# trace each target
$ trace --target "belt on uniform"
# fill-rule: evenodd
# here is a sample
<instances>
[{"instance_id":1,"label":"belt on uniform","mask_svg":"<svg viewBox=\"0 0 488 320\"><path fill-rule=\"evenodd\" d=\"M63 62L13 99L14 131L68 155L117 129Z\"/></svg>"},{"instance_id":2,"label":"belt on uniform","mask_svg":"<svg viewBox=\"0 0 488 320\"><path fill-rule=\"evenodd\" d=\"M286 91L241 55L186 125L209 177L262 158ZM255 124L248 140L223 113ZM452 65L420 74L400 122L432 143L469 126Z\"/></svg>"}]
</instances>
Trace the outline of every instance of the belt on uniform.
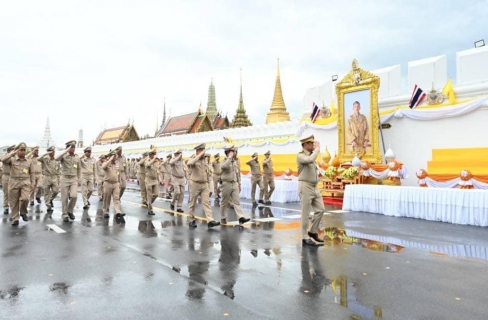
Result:
<instances>
[{"instance_id":1,"label":"belt on uniform","mask_svg":"<svg viewBox=\"0 0 488 320\"><path fill-rule=\"evenodd\" d=\"M174 177L180 179L185 178L183 176L179 176L171 175Z\"/></svg>"},{"instance_id":2,"label":"belt on uniform","mask_svg":"<svg viewBox=\"0 0 488 320\"><path fill-rule=\"evenodd\" d=\"M56 177L59 175L53 174L44 174L44 176L49 177Z\"/></svg>"},{"instance_id":3,"label":"belt on uniform","mask_svg":"<svg viewBox=\"0 0 488 320\"><path fill-rule=\"evenodd\" d=\"M204 184L209 182L206 181L197 181L191 180L192 182L197 183Z\"/></svg>"},{"instance_id":4,"label":"belt on uniform","mask_svg":"<svg viewBox=\"0 0 488 320\"><path fill-rule=\"evenodd\" d=\"M233 183L237 183L237 181L228 181L224 180L221 182Z\"/></svg>"},{"instance_id":5,"label":"belt on uniform","mask_svg":"<svg viewBox=\"0 0 488 320\"><path fill-rule=\"evenodd\" d=\"M29 177L10 177L10 179L17 180L26 180L31 178Z\"/></svg>"},{"instance_id":6,"label":"belt on uniform","mask_svg":"<svg viewBox=\"0 0 488 320\"><path fill-rule=\"evenodd\" d=\"M67 178L77 177L77 175L62 175L62 177L69 177Z\"/></svg>"},{"instance_id":7,"label":"belt on uniform","mask_svg":"<svg viewBox=\"0 0 488 320\"><path fill-rule=\"evenodd\" d=\"M2 175L6 176L10 176L10 173L2 173Z\"/></svg>"}]
</instances>

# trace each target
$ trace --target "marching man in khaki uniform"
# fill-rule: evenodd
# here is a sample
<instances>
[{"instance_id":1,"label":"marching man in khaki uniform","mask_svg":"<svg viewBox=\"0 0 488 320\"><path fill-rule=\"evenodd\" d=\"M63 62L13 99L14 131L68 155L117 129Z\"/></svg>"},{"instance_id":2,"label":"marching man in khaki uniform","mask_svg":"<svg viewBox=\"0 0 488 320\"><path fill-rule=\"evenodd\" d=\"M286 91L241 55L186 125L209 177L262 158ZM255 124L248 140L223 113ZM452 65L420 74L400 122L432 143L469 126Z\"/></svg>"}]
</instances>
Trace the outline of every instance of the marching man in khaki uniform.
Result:
<instances>
[{"instance_id":1,"label":"marching man in khaki uniform","mask_svg":"<svg viewBox=\"0 0 488 320\"><path fill-rule=\"evenodd\" d=\"M39 157L39 147L37 146L33 148L32 147L30 154L28 154L26 158L31 159L33 164L34 164L35 186L34 190L31 192L30 197L30 205L33 206L34 204L34 197L39 204L41 203L41 199L43 183L42 167L42 163L38 161Z\"/></svg>"},{"instance_id":2,"label":"marching man in khaki uniform","mask_svg":"<svg viewBox=\"0 0 488 320\"><path fill-rule=\"evenodd\" d=\"M172 156L173 155L169 154L166 156L166 160L164 163L165 168L164 181L163 196L166 196L166 199L171 199L171 186L170 186L172 174L171 175L172 169L170 162L171 158L172 160Z\"/></svg>"},{"instance_id":3,"label":"marching man in khaki uniform","mask_svg":"<svg viewBox=\"0 0 488 320\"><path fill-rule=\"evenodd\" d=\"M200 145L195 147L196 153L195 157L188 160L187 164L191 169L191 173L189 179L191 180L189 194L190 192L190 197L188 211L190 217L189 228L197 228L196 220L194 213L197 200L200 195L202 203L207 221L208 228L212 228L221 224L214 220L211 207L210 208L209 189L209 184L208 161L205 155L205 144Z\"/></svg>"},{"instance_id":4,"label":"marching man in khaki uniform","mask_svg":"<svg viewBox=\"0 0 488 320\"><path fill-rule=\"evenodd\" d=\"M47 207L47 212L53 212L53 201L59 192L59 185L58 181L59 177L59 162L54 159L55 152L55 148L52 146L47 149L47 153L38 158L38 161L42 163L42 169L44 184L44 200Z\"/></svg>"},{"instance_id":5,"label":"marching man in khaki uniform","mask_svg":"<svg viewBox=\"0 0 488 320\"><path fill-rule=\"evenodd\" d=\"M90 205L89 200L92 194L94 186L95 171L95 159L90 156L92 151L91 147L84 148L84 156L80 159L81 175L81 187L83 202L84 204L83 209L88 209Z\"/></svg>"},{"instance_id":6,"label":"marching man in khaki uniform","mask_svg":"<svg viewBox=\"0 0 488 320\"><path fill-rule=\"evenodd\" d=\"M299 188L299 196L302 203L302 212L301 216L302 232L302 241L303 245L319 246L323 244L324 240L318 237L318 233L319 225L323 216L325 209L322 196L317 186L318 180L318 170L316 161L320 148L320 143L314 140L314 135L300 140L303 150L298 153L297 157ZM310 229L308 231L309 223L309 216L312 209L314 213Z\"/></svg>"},{"instance_id":7,"label":"marching man in khaki uniform","mask_svg":"<svg viewBox=\"0 0 488 320\"><path fill-rule=\"evenodd\" d=\"M211 156L209 153L205 153L205 160L207 167L207 171L208 177L207 182L209 186L209 197L211 197L215 188L214 189L213 172L213 167L210 161Z\"/></svg>"},{"instance_id":8,"label":"marching man in khaki uniform","mask_svg":"<svg viewBox=\"0 0 488 320\"><path fill-rule=\"evenodd\" d=\"M258 154L254 153L251 160L245 163L250 166L251 180L252 186L251 193L251 197L253 205L257 205L257 203L255 199L256 187L257 186L259 186L260 191L259 192L259 203L264 203L263 199L264 191L261 171L260 166L258 160Z\"/></svg>"},{"instance_id":9,"label":"marching man in khaki uniform","mask_svg":"<svg viewBox=\"0 0 488 320\"><path fill-rule=\"evenodd\" d=\"M145 164L145 177L146 197L146 201L148 209L148 215L155 215L152 205L158 196L158 191L159 187L158 180L158 169L159 165L157 161L156 155L156 151L149 151L149 158L146 159Z\"/></svg>"},{"instance_id":10,"label":"marching man in khaki uniform","mask_svg":"<svg viewBox=\"0 0 488 320\"><path fill-rule=\"evenodd\" d=\"M271 203L270 199L275 189L274 175L273 166L273 162L271 158L271 154L269 150L265 154L265 158L263 161L263 174L264 172L263 181L265 204L266 204L270 205Z\"/></svg>"},{"instance_id":11,"label":"marching man in khaki uniform","mask_svg":"<svg viewBox=\"0 0 488 320\"><path fill-rule=\"evenodd\" d=\"M76 141L73 140L66 143L66 150L57 156L54 160L60 161L61 171L61 192L62 212L63 222L69 222L69 219L74 220L75 218L73 211L76 204L78 185L80 182L80 160L79 156L75 154Z\"/></svg>"},{"instance_id":12,"label":"marching man in khaki uniform","mask_svg":"<svg viewBox=\"0 0 488 320\"><path fill-rule=\"evenodd\" d=\"M221 170L220 157L219 153L218 153L214 155L214 161L212 162L213 174L214 193L215 199L220 199L220 187L219 183L221 174Z\"/></svg>"},{"instance_id":13,"label":"marching man in khaki uniform","mask_svg":"<svg viewBox=\"0 0 488 320\"><path fill-rule=\"evenodd\" d=\"M119 223L126 223L124 218L125 214L121 213L120 200L120 172L118 167L118 163L119 159L115 153L112 152L107 156L109 159L102 164L102 168L105 172L104 183L104 197L103 210L104 218L107 219L109 218L109 212L111 200L113 199L114 207L116 213L115 217Z\"/></svg>"},{"instance_id":14,"label":"marching man in khaki uniform","mask_svg":"<svg viewBox=\"0 0 488 320\"><path fill-rule=\"evenodd\" d=\"M139 170L139 174L138 178L140 189L142 201L143 205L147 206L147 202L146 200L147 196L146 189L145 181L146 173L145 163L147 159L148 153L144 152L142 156L144 156L138 162Z\"/></svg>"},{"instance_id":15,"label":"marching man in khaki uniform","mask_svg":"<svg viewBox=\"0 0 488 320\"><path fill-rule=\"evenodd\" d=\"M8 163L4 162L4 158L11 152L15 149L16 145L13 145L7 148L7 154L0 157L0 161L3 165L2 178L3 198L3 202L4 214L9 214L9 181L10 177L11 165Z\"/></svg>"},{"instance_id":16,"label":"marching man in khaki uniform","mask_svg":"<svg viewBox=\"0 0 488 320\"><path fill-rule=\"evenodd\" d=\"M244 217L241 209L239 195L241 186L240 183L240 172L238 164L234 157L235 155L234 146L229 146L223 150L225 150L226 159L222 162L221 167L222 171L221 175L222 185L222 199L220 208L221 218L221 224L227 224L226 215L227 206L231 203L234 207L236 214L239 219L239 224L243 224L251 220Z\"/></svg>"},{"instance_id":17,"label":"marching man in khaki uniform","mask_svg":"<svg viewBox=\"0 0 488 320\"><path fill-rule=\"evenodd\" d=\"M2 158L2 163L10 165L10 177L8 185L9 187L9 201L12 211L12 218L13 222L11 226L15 226L19 225L19 217L21 216L24 222L29 220L27 213L27 209L29 202L30 192L34 189L35 177L35 170L34 165L31 160L25 157L26 149L26 144L22 142L12 151Z\"/></svg>"},{"instance_id":18,"label":"marching man in khaki uniform","mask_svg":"<svg viewBox=\"0 0 488 320\"><path fill-rule=\"evenodd\" d=\"M99 201L103 201L104 195L104 191L103 186L105 178L105 172L102 166L106 159L106 155L102 155L96 163L95 165L96 169L95 172L96 174L97 192L99 199Z\"/></svg>"},{"instance_id":19,"label":"marching man in khaki uniform","mask_svg":"<svg viewBox=\"0 0 488 320\"><path fill-rule=\"evenodd\" d=\"M126 188L127 167L127 162L126 157L122 155L122 147L120 146L115 149L115 151L117 156L117 160L119 164L120 185L120 200Z\"/></svg>"},{"instance_id":20,"label":"marching man in khaki uniform","mask_svg":"<svg viewBox=\"0 0 488 320\"><path fill-rule=\"evenodd\" d=\"M173 211L175 208L175 203L177 208L176 212L183 212L182 208L184 196L186 181L187 177L186 172L184 168L184 163L182 159L182 149L178 149L174 154L174 158L171 159L170 162L172 169L171 171L172 175L172 183L174 188L173 197L170 206Z\"/></svg>"}]
</instances>

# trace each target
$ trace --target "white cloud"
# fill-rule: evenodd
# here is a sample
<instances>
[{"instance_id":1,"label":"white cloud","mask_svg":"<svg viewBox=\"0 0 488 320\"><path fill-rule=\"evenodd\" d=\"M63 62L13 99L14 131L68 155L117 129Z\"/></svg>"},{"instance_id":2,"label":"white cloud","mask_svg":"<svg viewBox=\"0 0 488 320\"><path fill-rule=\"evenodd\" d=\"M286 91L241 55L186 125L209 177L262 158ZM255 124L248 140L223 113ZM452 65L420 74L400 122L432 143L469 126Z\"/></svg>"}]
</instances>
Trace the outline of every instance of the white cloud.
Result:
<instances>
[{"instance_id":1,"label":"white cloud","mask_svg":"<svg viewBox=\"0 0 488 320\"><path fill-rule=\"evenodd\" d=\"M54 139L60 143L78 137L79 127L84 129L86 142L91 142L103 126L120 126L132 118L140 134L153 133L156 127L156 116L162 117L163 96L174 115L195 110L199 105L206 106L208 86L212 77L216 87L217 105L232 117L237 107L239 94L239 68L243 68L244 102L253 123L263 123L272 99L276 73L276 58L280 58L284 97L291 115L298 115L302 98L307 88L319 85L334 74L349 70L352 59L356 57L364 68L373 69L445 53L452 55L457 51L471 47L474 40L486 37L484 19L488 12L486 1L392 1L302 2L290 1L41 1L1 1L0 6L0 102L2 125L1 145L22 140L36 144L42 137L46 117L50 117Z\"/></svg>"}]
</instances>

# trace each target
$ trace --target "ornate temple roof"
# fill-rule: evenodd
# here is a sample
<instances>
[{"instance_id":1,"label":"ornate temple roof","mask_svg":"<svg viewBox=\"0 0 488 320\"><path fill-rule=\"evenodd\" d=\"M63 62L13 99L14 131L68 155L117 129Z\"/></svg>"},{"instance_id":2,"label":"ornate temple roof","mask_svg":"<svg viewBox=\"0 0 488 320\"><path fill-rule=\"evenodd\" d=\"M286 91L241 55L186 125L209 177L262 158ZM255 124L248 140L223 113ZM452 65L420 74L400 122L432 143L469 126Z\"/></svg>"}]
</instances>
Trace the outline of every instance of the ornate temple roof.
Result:
<instances>
[{"instance_id":1,"label":"ornate temple roof","mask_svg":"<svg viewBox=\"0 0 488 320\"><path fill-rule=\"evenodd\" d=\"M214 130L221 130L226 129L230 127L230 123L227 116L223 116L220 111L215 117L213 123Z\"/></svg>"},{"instance_id":2,"label":"ornate temple roof","mask_svg":"<svg viewBox=\"0 0 488 320\"><path fill-rule=\"evenodd\" d=\"M240 86L240 93L239 104L235 115L230 125L231 128L243 127L252 126L252 124L248 118L246 111L244 107L242 89L242 71L241 69Z\"/></svg>"},{"instance_id":3,"label":"ornate temple roof","mask_svg":"<svg viewBox=\"0 0 488 320\"><path fill-rule=\"evenodd\" d=\"M287 121L291 120L289 114L286 110L286 107L284 101L282 91L280 77L280 73L279 60L278 58L277 74L274 94L273 99L270 110L267 115L266 120L266 124Z\"/></svg>"},{"instance_id":4,"label":"ornate temple roof","mask_svg":"<svg viewBox=\"0 0 488 320\"><path fill-rule=\"evenodd\" d=\"M212 122L208 116L199 109L198 111L174 117L170 117L165 126L157 136L161 137L166 136L185 134L192 133L209 131L213 131L213 126Z\"/></svg>"},{"instance_id":5,"label":"ornate temple roof","mask_svg":"<svg viewBox=\"0 0 488 320\"><path fill-rule=\"evenodd\" d=\"M99 145L132 141L136 141L140 139L135 129L132 124L128 124L120 127L111 128L103 130L98 136L94 143L95 145Z\"/></svg>"}]
</instances>

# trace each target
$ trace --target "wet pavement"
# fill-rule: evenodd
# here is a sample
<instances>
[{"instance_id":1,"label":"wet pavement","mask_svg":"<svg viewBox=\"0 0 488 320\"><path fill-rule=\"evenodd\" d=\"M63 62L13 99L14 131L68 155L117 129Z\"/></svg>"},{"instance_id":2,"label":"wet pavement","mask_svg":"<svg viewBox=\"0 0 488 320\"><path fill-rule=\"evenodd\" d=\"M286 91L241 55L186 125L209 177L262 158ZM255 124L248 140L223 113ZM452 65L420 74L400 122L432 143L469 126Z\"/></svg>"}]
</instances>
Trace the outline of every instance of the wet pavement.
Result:
<instances>
[{"instance_id":1,"label":"wet pavement","mask_svg":"<svg viewBox=\"0 0 488 320\"><path fill-rule=\"evenodd\" d=\"M69 223L62 223L59 198L54 201L55 210L52 215L46 214L44 203L30 207L29 222L20 221L20 227L12 227L6 215L0 223L0 319L43 319L51 317L77 319L216 319L220 318L263 319L486 319L488 291L488 240L486 228L450 224L362 213L344 212L330 206L323 220L325 247L305 248L301 246L299 204L277 204L270 207L253 207L248 203L243 204L244 212L254 219L244 227L224 226L209 230L203 220L199 220L197 229L189 230L186 214L177 214L169 209L169 203L161 198L155 201L155 216L148 216L145 208L141 207L138 192L128 191L122 198L123 212L127 214L125 226L112 219L103 220L97 196L91 198L91 209L83 210L80 196L75 210L76 220ZM212 200L215 218L220 219L218 205ZM233 210L229 210L229 222L237 220ZM204 217L202 206L197 206L197 215ZM137 189L137 184L130 184L130 188Z\"/></svg>"}]
</instances>

